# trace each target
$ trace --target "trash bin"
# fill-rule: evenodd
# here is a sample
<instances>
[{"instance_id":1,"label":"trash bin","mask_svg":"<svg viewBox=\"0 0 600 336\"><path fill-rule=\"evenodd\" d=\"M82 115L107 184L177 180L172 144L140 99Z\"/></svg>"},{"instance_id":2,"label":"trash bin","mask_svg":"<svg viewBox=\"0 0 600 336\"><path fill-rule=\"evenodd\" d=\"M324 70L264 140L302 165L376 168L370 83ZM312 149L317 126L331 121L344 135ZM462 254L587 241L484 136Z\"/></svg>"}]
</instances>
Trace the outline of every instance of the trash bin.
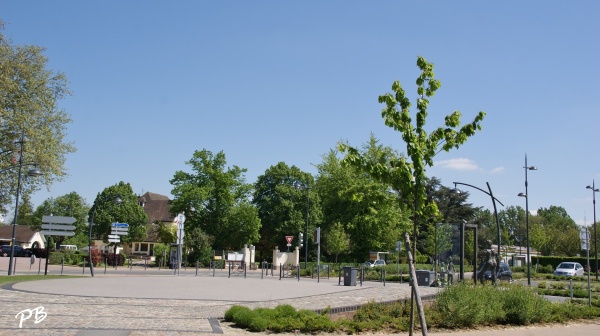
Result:
<instances>
[{"instance_id":1,"label":"trash bin","mask_svg":"<svg viewBox=\"0 0 600 336\"><path fill-rule=\"evenodd\" d=\"M344 279L344 286L356 286L357 269L350 266L345 266L343 267Z\"/></svg>"},{"instance_id":2,"label":"trash bin","mask_svg":"<svg viewBox=\"0 0 600 336\"><path fill-rule=\"evenodd\" d=\"M437 274L433 271L425 270L416 270L417 285L420 286L425 286L429 287L434 283L435 279L435 274Z\"/></svg>"}]
</instances>

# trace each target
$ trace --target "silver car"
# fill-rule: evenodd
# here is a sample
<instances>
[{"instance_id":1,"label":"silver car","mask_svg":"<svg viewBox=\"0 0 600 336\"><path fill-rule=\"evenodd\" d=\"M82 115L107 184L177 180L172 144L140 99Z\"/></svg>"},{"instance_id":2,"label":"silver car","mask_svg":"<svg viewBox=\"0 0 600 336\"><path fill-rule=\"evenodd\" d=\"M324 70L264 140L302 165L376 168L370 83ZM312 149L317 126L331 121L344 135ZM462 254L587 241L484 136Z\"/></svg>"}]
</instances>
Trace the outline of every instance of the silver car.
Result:
<instances>
[{"instance_id":1,"label":"silver car","mask_svg":"<svg viewBox=\"0 0 600 336\"><path fill-rule=\"evenodd\" d=\"M579 276L583 276L584 272L584 268L583 267L580 263L572 262L561 262L554 271L553 274L556 276L564 276L568 277Z\"/></svg>"}]
</instances>

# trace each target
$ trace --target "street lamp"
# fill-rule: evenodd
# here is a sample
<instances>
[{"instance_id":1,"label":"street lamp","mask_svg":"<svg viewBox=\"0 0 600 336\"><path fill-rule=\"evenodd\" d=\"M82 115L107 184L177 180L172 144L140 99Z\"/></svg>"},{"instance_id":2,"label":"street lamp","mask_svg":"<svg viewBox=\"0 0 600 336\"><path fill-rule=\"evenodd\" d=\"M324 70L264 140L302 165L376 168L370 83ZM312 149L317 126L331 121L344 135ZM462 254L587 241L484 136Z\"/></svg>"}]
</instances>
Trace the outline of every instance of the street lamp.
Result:
<instances>
[{"instance_id":1,"label":"street lamp","mask_svg":"<svg viewBox=\"0 0 600 336\"><path fill-rule=\"evenodd\" d=\"M528 217L529 219L528 202L528 177L527 170L537 170L537 167L533 166L528 166L527 161L527 155L525 155L525 166L523 167L525 170L525 193L519 193L518 196L520 197L524 197L526 201L526 253L527 261L526 259L527 266L527 270L528 286L531 286L530 261L530 251L529 228L529 224Z\"/></svg>"},{"instance_id":2,"label":"street lamp","mask_svg":"<svg viewBox=\"0 0 600 336\"><path fill-rule=\"evenodd\" d=\"M30 165L35 166L35 168L29 170L28 175L34 177L40 176L44 174L39 170L35 164L31 164L23 163L23 153L24 137L22 133L20 140L19 140L14 143L19 145L18 163L15 165L2 170L1 172L3 172L13 168L18 167L18 180L16 193L15 210L14 218L13 223L13 227L11 241L11 250L9 263L8 276L12 275L14 255L14 248L16 241L16 228L17 222L19 201L21 185L22 177L22 167Z\"/></svg>"},{"instance_id":3,"label":"street lamp","mask_svg":"<svg viewBox=\"0 0 600 336\"><path fill-rule=\"evenodd\" d=\"M91 276L94 277L94 273L92 255L91 243L92 241L92 228L94 220L95 215L97 210L97 203L92 214L92 215L88 224L89 228L88 252L88 253L90 269ZM115 195L112 199L115 204L119 204L123 202L122 201L120 197ZM111 198L109 196L109 198L100 196L99 199L102 200L106 200Z\"/></svg>"},{"instance_id":4,"label":"street lamp","mask_svg":"<svg viewBox=\"0 0 600 336\"><path fill-rule=\"evenodd\" d=\"M310 187L306 184L303 183L299 181L295 181L293 184L296 189L299 190L306 189L307 193L306 218L306 228L304 237L305 241L304 247L305 249L305 259L304 268L307 269L308 251L308 237L309 215L309 195Z\"/></svg>"},{"instance_id":5,"label":"street lamp","mask_svg":"<svg viewBox=\"0 0 600 336\"><path fill-rule=\"evenodd\" d=\"M591 189L593 194L593 205L594 227L594 239L595 261L595 266L596 272L595 270L596 281L598 281L598 259L597 248L597 244L596 225L597 227L596 218L596 210L595 203L596 205L595 197L595 193L599 191L599 189L595 188L595 182L593 179L593 183L592 186L587 185L586 189ZM588 272L590 271L589 269Z\"/></svg>"},{"instance_id":6,"label":"street lamp","mask_svg":"<svg viewBox=\"0 0 600 336\"><path fill-rule=\"evenodd\" d=\"M454 186L453 192L457 192L460 193L460 190L456 188L456 185L463 185L474 188L486 194L491 197L493 205L495 218L497 229L497 247L498 253L497 251L498 258L500 258L501 248L500 250L501 242L500 228L497 210L496 203L497 202L503 206L504 206L502 202L495 197L493 195L489 182L485 182L488 188L488 192L482 189L472 185L464 183L458 182L453 182ZM499 268L499 264L497 264L496 269L496 274ZM474 275L477 277L477 274Z\"/></svg>"}]
</instances>

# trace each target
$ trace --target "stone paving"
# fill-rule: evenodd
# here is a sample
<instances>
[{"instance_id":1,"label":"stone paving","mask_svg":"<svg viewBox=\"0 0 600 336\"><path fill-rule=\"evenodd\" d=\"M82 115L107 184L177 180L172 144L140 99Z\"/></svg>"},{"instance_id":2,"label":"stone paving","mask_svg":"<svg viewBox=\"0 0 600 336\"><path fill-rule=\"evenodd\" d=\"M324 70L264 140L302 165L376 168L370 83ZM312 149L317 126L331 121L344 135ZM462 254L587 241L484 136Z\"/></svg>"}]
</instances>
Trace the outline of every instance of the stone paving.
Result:
<instances>
[{"instance_id":1,"label":"stone paving","mask_svg":"<svg viewBox=\"0 0 600 336\"><path fill-rule=\"evenodd\" d=\"M220 321L227 309L236 304L251 307L273 307L283 304L289 304L299 309L349 308L369 302L384 302L410 298L410 287L406 284L370 282L355 286L338 285L338 279L312 279L308 278L279 280L278 273L274 276L264 276L259 270L248 272L246 279L239 273L231 277L227 271L217 270L214 274L204 269L197 276L194 269L188 269L174 276L171 270L145 270L139 267L131 269L109 270L106 275L98 269L94 278L87 274L77 279L69 278L8 284L0 288L2 303L0 307L0 335L184 335L232 332L230 328L223 331ZM437 293L437 288L420 287L423 296ZM69 268L63 273L80 274L82 268ZM31 311L31 317L22 321L22 329L19 325L21 316L27 316ZM38 313L39 323L36 323L36 307L44 307ZM51 274L57 274L57 269L54 265ZM24 269L19 274L29 273Z\"/></svg>"}]
</instances>

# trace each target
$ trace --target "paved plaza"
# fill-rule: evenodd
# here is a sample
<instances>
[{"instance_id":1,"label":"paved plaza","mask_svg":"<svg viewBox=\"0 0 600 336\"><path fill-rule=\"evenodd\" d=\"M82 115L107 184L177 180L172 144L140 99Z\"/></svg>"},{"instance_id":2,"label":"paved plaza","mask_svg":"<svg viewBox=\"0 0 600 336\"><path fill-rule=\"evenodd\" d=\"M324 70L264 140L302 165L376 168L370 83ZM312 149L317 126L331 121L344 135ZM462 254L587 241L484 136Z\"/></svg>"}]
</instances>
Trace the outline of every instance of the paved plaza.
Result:
<instances>
[{"instance_id":1,"label":"paved plaza","mask_svg":"<svg viewBox=\"0 0 600 336\"><path fill-rule=\"evenodd\" d=\"M406 284L370 282L355 286L343 286L338 283L338 279L285 278L280 280L278 272L266 275L259 270L231 273L227 270L183 269L177 274L168 269L145 268L141 265L130 268L95 268L95 277L91 277L87 268L84 272L80 267L49 266L49 274L79 275L83 277L9 283L0 288L2 303L0 307L0 335L127 335L132 336L218 334L248 334L248 332L229 327L221 321L225 311L235 304L250 307L273 307L283 304L289 304L299 309L319 310L328 307L341 310L353 310L356 306L369 302L384 302L410 298L410 287ZM27 258L18 258L15 275L44 273L43 264L29 265ZM579 335L599 335L600 324L585 324L580 326L571 326L569 332ZM533 327L529 329L514 329L509 335L552 335L551 331ZM461 335L499 335L496 330L472 332L461 332ZM7 275L8 258L0 258L0 274ZM419 287L422 295L435 295L437 288ZM447 334L431 333L439 336Z\"/></svg>"}]
</instances>

